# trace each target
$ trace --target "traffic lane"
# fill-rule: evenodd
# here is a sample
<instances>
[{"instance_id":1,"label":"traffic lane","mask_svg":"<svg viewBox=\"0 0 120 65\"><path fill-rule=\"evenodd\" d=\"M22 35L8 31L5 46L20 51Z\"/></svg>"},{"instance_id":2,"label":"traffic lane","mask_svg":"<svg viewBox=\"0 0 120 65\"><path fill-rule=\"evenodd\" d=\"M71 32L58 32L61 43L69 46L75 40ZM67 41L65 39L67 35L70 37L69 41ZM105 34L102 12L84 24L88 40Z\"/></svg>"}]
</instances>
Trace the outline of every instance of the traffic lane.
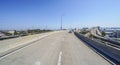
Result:
<instances>
[{"instance_id":1,"label":"traffic lane","mask_svg":"<svg viewBox=\"0 0 120 65\"><path fill-rule=\"evenodd\" d=\"M34 65L38 64L45 65L57 65L58 61L58 58L61 47L61 40L63 40L64 33L62 31L61 33L57 33L49 36L34 43L30 45L15 52L1 59L0 60L0 65Z\"/></svg>"},{"instance_id":2,"label":"traffic lane","mask_svg":"<svg viewBox=\"0 0 120 65\"><path fill-rule=\"evenodd\" d=\"M61 60L62 64L63 65L112 65L96 53L93 51L82 42L73 34L67 34L66 36L68 37L65 37L65 41L64 42L62 42L66 44L62 45L62 52L63 50L62 58L62 62Z\"/></svg>"},{"instance_id":3,"label":"traffic lane","mask_svg":"<svg viewBox=\"0 0 120 65\"><path fill-rule=\"evenodd\" d=\"M31 42L41 38L42 37L44 37L51 34L56 33L61 31L55 31L53 32L48 32L39 34L31 35L26 36L22 37L15 38L6 40L1 40L0 43L0 53L4 53L5 51L9 51L9 50L21 45L28 44L26 43Z\"/></svg>"}]
</instances>

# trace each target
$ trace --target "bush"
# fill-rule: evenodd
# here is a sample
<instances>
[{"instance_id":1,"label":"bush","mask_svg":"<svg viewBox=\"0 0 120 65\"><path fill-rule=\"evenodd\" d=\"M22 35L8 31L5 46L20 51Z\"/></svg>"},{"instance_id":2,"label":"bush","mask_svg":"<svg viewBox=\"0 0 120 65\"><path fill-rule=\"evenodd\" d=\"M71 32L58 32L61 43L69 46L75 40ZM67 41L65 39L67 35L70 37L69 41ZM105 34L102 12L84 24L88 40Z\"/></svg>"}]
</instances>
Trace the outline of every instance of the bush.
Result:
<instances>
[{"instance_id":1,"label":"bush","mask_svg":"<svg viewBox=\"0 0 120 65\"><path fill-rule=\"evenodd\" d=\"M103 38L106 34L103 30L102 33Z\"/></svg>"}]
</instances>

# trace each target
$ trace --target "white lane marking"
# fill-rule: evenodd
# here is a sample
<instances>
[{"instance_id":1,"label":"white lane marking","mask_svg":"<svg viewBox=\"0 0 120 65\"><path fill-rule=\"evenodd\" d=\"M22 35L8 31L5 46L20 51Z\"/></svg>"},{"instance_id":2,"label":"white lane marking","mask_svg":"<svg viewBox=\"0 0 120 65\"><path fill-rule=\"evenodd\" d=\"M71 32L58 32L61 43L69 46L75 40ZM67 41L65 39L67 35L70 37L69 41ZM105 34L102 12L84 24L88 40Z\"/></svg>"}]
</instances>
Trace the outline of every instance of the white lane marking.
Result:
<instances>
[{"instance_id":1,"label":"white lane marking","mask_svg":"<svg viewBox=\"0 0 120 65\"><path fill-rule=\"evenodd\" d=\"M62 51L60 51L58 60L58 64L56 65L61 65L61 61L62 55Z\"/></svg>"},{"instance_id":2,"label":"white lane marking","mask_svg":"<svg viewBox=\"0 0 120 65\"><path fill-rule=\"evenodd\" d=\"M36 61L34 65L41 65L40 61L37 61L37 63Z\"/></svg>"}]
</instances>

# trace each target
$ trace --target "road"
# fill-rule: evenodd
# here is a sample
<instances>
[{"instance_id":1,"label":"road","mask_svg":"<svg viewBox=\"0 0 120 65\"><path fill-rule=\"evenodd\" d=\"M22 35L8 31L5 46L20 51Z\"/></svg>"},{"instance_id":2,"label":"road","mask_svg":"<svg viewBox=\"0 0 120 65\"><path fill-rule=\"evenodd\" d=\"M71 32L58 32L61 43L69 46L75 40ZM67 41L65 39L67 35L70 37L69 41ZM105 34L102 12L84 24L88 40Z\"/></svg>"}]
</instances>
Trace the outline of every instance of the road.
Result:
<instances>
[{"instance_id":1,"label":"road","mask_svg":"<svg viewBox=\"0 0 120 65\"><path fill-rule=\"evenodd\" d=\"M18 50L5 56L1 58L0 59L0 65L112 65L104 59L88 47L73 34L69 33L65 31L63 32L59 32L48 36L33 43L32 44Z\"/></svg>"},{"instance_id":2,"label":"road","mask_svg":"<svg viewBox=\"0 0 120 65\"><path fill-rule=\"evenodd\" d=\"M39 38L40 36L47 35L49 33L42 33L40 34L32 35L21 37L15 38L4 40L0 40L0 53L6 51L11 48L13 48L18 45L21 44L23 44L32 40L35 39ZM49 32L50 35L51 32Z\"/></svg>"}]
</instances>

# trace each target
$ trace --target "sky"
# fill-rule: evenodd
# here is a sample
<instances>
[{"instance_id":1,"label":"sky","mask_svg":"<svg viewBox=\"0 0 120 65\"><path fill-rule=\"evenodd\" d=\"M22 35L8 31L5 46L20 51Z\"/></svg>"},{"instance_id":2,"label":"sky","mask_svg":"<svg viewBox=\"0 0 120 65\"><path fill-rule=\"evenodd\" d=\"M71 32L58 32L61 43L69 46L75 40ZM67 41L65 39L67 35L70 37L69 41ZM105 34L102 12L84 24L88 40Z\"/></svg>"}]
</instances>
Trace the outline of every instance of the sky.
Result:
<instances>
[{"instance_id":1,"label":"sky","mask_svg":"<svg viewBox=\"0 0 120 65\"><path fill-rule=\"evenodd\" d=\"M0 30L9 29L31 29L35 28L44 29L59 29L61 24L60 25L61 20L61 16L62 16L63 26L63 28L73 28L78 27L76 28L87 27L92 27L96 26L107 27L119 27L120 25L120 0L0 0Z\"/></svg>"}]
</instances>

